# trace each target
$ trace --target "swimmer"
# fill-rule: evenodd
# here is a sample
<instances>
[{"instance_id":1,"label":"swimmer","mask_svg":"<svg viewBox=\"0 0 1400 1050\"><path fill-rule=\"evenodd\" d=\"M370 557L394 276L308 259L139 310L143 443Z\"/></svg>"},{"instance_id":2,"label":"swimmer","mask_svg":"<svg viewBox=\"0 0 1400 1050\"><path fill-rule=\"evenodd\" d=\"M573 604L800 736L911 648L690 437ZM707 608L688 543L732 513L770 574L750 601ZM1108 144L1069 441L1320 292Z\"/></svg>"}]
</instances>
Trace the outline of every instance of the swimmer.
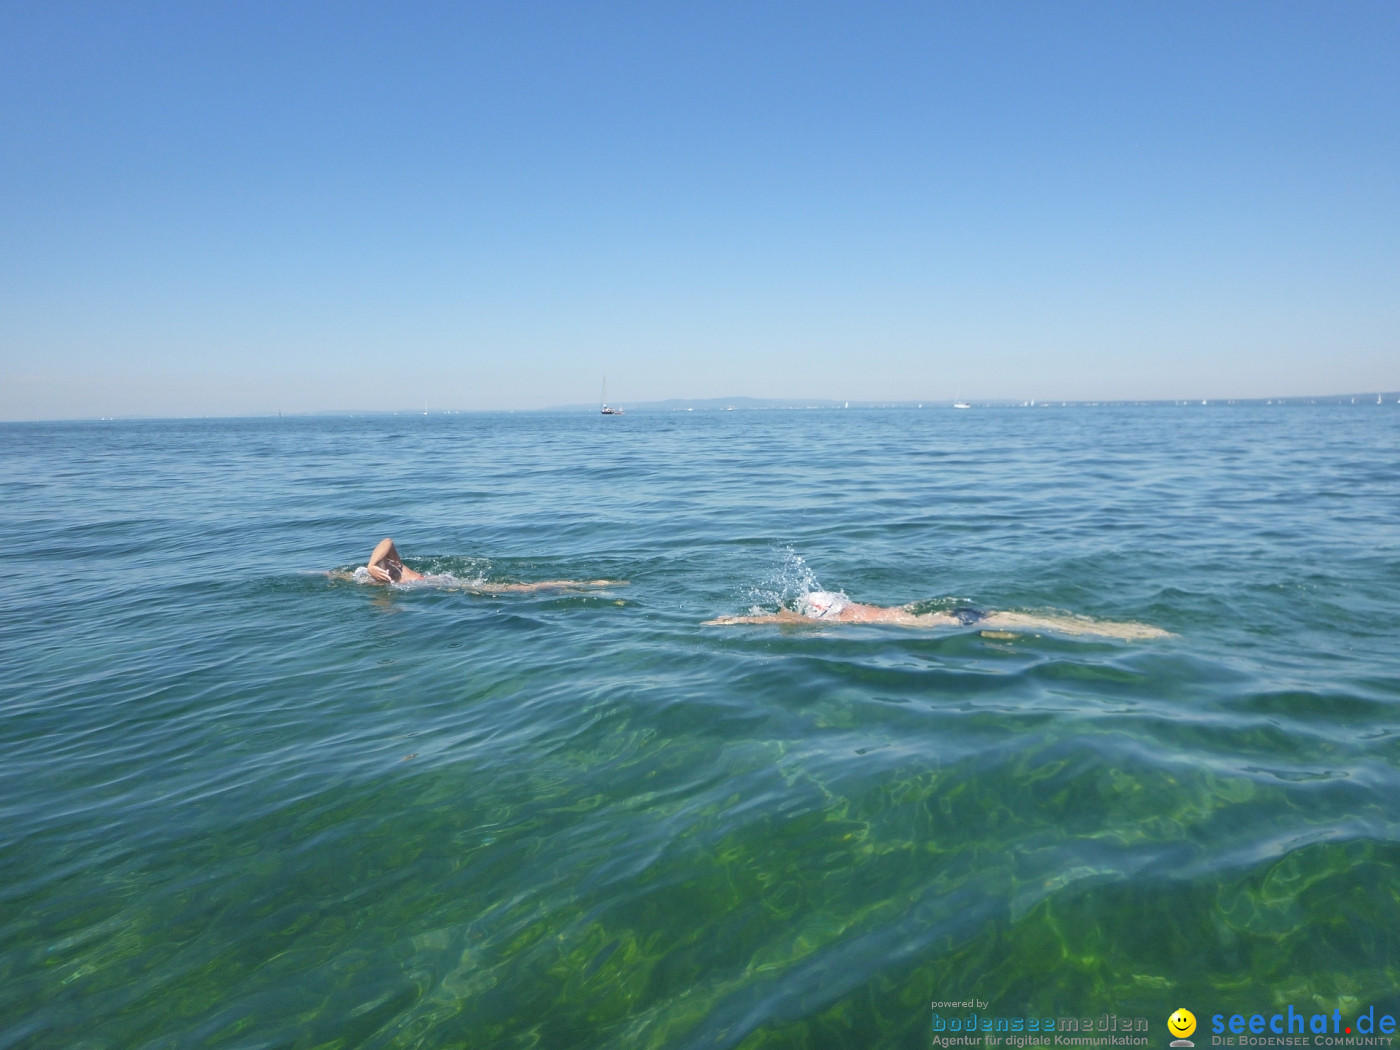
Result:
<instances>
[{"instance_id":1,"label":"swimmer","mask_svg":"<svg viewBox=\"0 0 1400 1050\"><path fill-rule=\"evenodd\" d=\"M388 584L427 580L431 578L404 565L392 539L385 537L373 550L365 568L369 583ZM531 583L494 583L453 581L462 583L463 589L480 594L528 593L553 590L572 590L625 585L627 581L602 579L593 581L561 580L542 581ZM356 574L331 573L334 578L359 579L358 570Z\"/></svg>"},{"instance_id":2,"label":"swimmer","mask_svg":"<svg viewBox=\"0 0 1400 1050\"><path fill-rule=\"evenodd\" d=\"M878 624L922 628L977 626L985 632L1046 631L1078 635L1093 635L1129 640L1169 637L1169 632L1148 625L1126 622L1099 621L1070 614L1038 615L1013 612L982 610L969 605L957 606L950 610L915 614L909 605L888 607L850 601L844 594L816 590L802 596L789 608L781 608L774 613L758 613L745 616L722 616L706 621L704 625L773 624L811 626L830 623Z\"/></svg>"}]
</instances>

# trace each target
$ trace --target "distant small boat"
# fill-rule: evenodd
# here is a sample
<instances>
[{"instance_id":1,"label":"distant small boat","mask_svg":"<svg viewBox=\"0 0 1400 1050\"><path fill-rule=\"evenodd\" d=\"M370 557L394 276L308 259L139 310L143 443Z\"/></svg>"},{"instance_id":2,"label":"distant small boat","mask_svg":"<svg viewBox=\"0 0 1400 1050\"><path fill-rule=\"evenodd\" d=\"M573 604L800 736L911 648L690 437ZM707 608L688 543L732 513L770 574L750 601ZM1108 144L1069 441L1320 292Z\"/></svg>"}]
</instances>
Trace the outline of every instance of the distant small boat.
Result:
<instances>
[{"instance_id":1,"label":"distant small boat","mask_svg":"<svg viewBox=\"0 0 1400 1050\"><path fill-rule=\"evenodd\" d=\"M959 399L954 402L952 407L955 409L970 409L971 405L968 403Z\"/></svg>"},{"instance_id":2,"label":"distant small boat","mask_svg":"<svg viewBox=\"0 0 1400 1050\"><path fill-rule=\"evenodd\" d=\"M601 414L606 415L620 415L624 414L622 407L609 406L606 400L606 378L604 378L601 399Z\"/></svg>"}]
</instances>

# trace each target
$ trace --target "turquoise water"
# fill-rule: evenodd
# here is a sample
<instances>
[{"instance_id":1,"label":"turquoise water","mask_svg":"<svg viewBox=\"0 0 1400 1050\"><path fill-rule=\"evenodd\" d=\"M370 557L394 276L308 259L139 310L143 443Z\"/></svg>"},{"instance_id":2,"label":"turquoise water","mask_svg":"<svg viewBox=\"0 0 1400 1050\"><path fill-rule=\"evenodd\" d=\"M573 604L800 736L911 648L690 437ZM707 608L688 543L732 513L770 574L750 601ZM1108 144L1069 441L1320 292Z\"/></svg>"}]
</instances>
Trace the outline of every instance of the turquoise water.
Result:
<instances>
[{"instance_id":1,"label":"turquoise water","mask_svg":"<svg viewBox=\"0 0 1400 1050\"><path fill-rule=\"evenodd\" d=\"M1396 406L1250 406L515 415L9 425L0 429L0 519L10 567L0 585L0 1047L927 1047L931 999L980 998L997 1015L1144 1015L1161 1046L1169 1012L1395 1008L1400 953L1400 412ZM960 629L702 627L701 620L784 602L817 585L865 601L1077 613L1160 625L1175 637L1141 643ZM612 577L631 582L599 593L486 596L449 588L380 589L327 579L324 570L353 568L388 534L416 569L495 581Z\"/></svg>"}]
</instances>

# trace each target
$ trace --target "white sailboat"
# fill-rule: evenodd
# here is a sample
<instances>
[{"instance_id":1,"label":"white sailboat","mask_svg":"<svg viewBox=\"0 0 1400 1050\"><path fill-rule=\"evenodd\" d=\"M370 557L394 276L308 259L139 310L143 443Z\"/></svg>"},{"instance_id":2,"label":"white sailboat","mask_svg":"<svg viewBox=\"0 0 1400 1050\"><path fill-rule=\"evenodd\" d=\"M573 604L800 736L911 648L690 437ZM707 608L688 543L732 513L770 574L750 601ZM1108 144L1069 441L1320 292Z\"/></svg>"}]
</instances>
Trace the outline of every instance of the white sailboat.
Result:
<instances>
[{"instance_id":1,"label":"white sailboat","mask_svg":"<svg viewBox=\"0 0 1400 1050\"><path fill-rule=\"evenodd\" d=\"M609 406L606 400L606 377L604 377L601 398L601 414L606 415L620 415L624 414L623 409L618 407Z\"/></svg>"}]
</instances>

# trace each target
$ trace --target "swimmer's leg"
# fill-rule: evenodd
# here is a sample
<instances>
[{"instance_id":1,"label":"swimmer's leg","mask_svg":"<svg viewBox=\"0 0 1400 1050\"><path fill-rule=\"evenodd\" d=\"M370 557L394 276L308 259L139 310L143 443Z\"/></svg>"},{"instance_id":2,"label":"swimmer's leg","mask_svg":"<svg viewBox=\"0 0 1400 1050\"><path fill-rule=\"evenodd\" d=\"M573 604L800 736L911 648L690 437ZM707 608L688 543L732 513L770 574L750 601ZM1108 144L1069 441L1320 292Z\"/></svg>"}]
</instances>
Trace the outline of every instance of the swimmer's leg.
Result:
<instances>
[{"instance_id":1,"label":"swimmer's leg","mask_svg":"<svg viewBox=\"0 0 1400 1050\"><path fill-rule=\"evenodd\" d=\"M1087 617L1070 614L1048 615L1036 615L1012 612L988 612L979 623L986 627L1013 630L1032 631L1041 630L1072 635L1088 635L1125 640L1142 640L1171 637L1171 633L1155 626L1131 622L1098 621Z\"/></svg>"}]
</instances>

